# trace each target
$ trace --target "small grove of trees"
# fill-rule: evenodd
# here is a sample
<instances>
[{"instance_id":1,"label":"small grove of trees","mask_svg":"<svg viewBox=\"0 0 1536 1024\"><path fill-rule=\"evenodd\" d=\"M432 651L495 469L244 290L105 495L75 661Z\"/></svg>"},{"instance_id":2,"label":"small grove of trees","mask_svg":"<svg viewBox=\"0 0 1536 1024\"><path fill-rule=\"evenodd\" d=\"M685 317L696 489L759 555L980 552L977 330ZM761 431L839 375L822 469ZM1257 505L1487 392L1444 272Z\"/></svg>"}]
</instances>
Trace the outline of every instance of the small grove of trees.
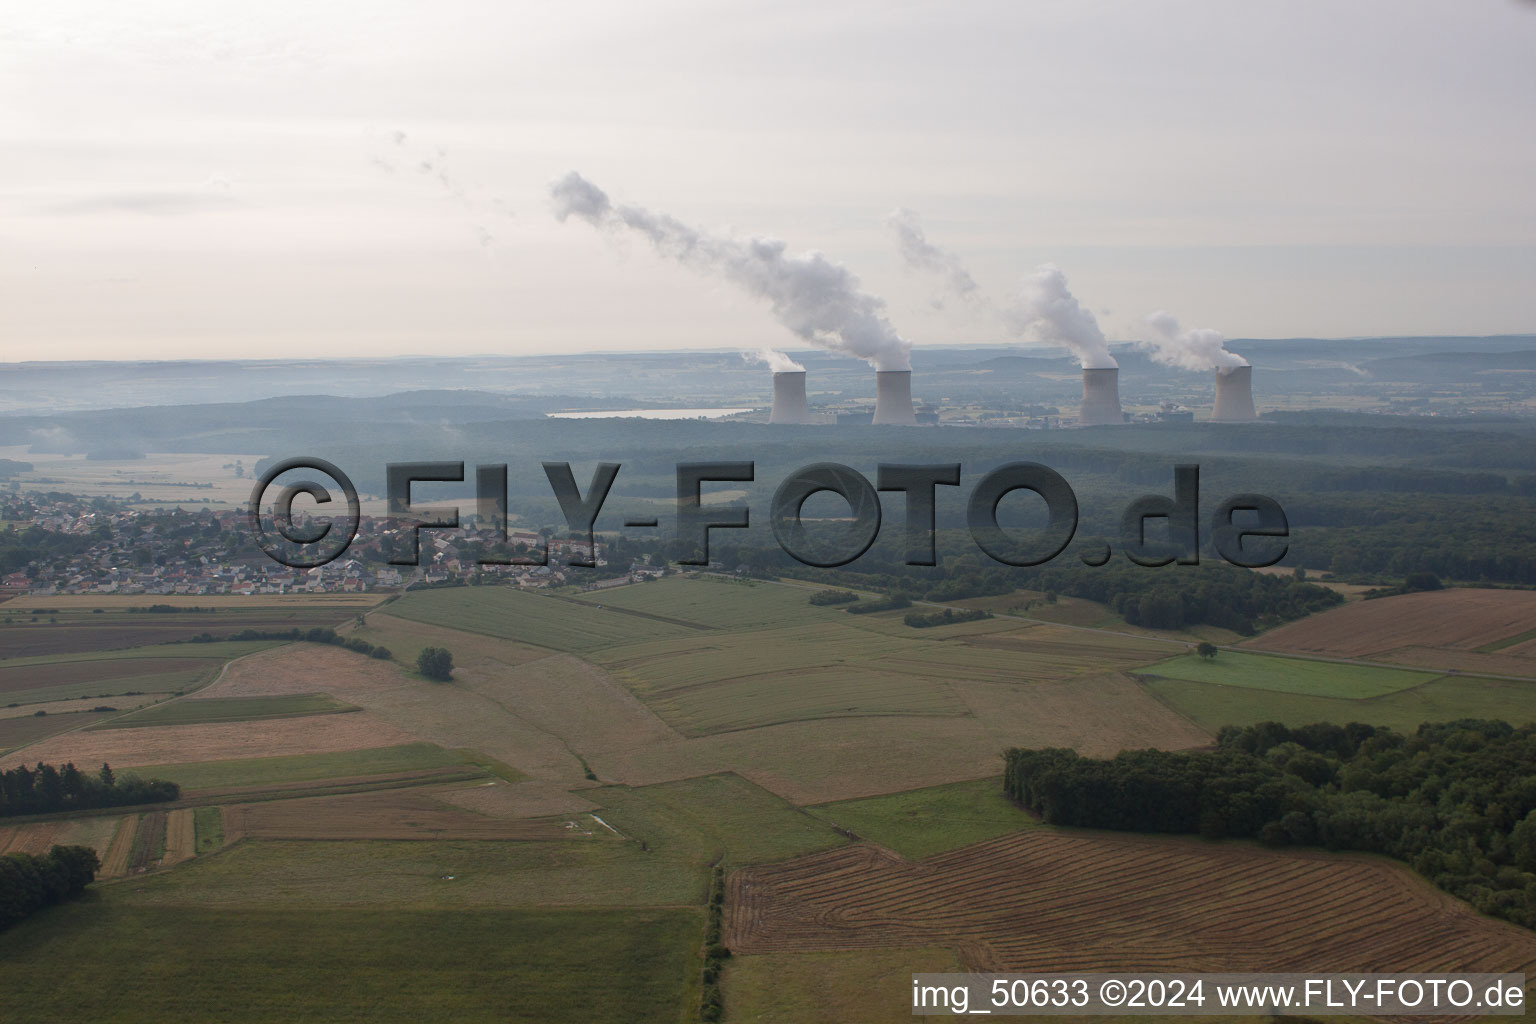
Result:
<instances>
[{"instance_id":1,"label":"small grove of trees","mask_svg":"<svg viewBox=\"0 0 1536 1024\"><path fill-rule=\"evenodd\" d=\"M1206 660L1214 659L1218 653L1218 648L1214 644L1207 641L1201 641L1196 648L1196 652L1199 657Z\"/></svg>"},{"instance_id":2,"label":"small grove of trees","mask_svg":"<svg viewBox=\"0 0 1536 1024\"><path fill-rule=\"evenodd\" d=\"M453 668L453 659L450 651L445 648L424 647L417 657L417 669L420 674L428 679L436 681L450 681Z\"/></svg>"},{"instance_id":3,"label":"small grove of trees","mask_svg":"<svg viewBox=\"0 0 1536 1024\"><path fill-rule=\"evenodd\" d=\"M1536 929L1536 724L1516 729L1501 721L1460 720L1421 726L1413 737L1365 724L1315 724L1292 729L1275 722L1221 729L1215 750L1190 752L1129 751L1107 760L1083 758L1070 749L1007 750L1004 785L1009 796L1050 823L1143 832L1198 833L1208 838L1249 837L1274 845L1310 845L1378 853L1405 861L1442 888L1484 912Z\"/></svg>"},{"instance_id":4,"label":"small grove of trees","mask_svg":"<svg viewBox=\"0 0 1536 1024\"><path fill-rule=\"evenodd\" d=\"M809 599L809 604L815 606L825 606L852 603L860 600L860 596L850 591L829 589L819 591L811 595Z\"/></svg>"},{"instance_id":5,"label":"small grove of trees","mask_svg":"<svg viewBox=\"0 0 1536 1024\"><path fill-rule=\"evenodd\" d=\"M54 846L45 856L17 853L0 856L0 931L43 908L78 896L91 881L100 865L95 850L84 846Z\"/></svg>"},{"instance_id":6,"label":"small grove of trees","mask_svg":"<svg viewBox=\"0 0 1536 1024\"><path fill-rule=\"evenodd\" d=\"M909 612L904 618L905 625L914 628L926 628L993 618L992 612L982 609L961 609L947 608L941 611L931 613Z\"/></svg>"},{"instance_id":7,"label":"small grove of trees","mask_svg":"<svg viewBox=\"0 0 1536 1024\"><path fill-rule=\"evenodd\" d=\"M33 769L22 765L10 770L0 770L0 817L176 800L180 794L177 783L161 780L143 780L131 774L118 778L107 764L103 764L99 772L92 774L82 772L72 763L59 766L38 762Z\"/></svg>"},{"instance_id":8,"label":"small grove of trees","mask_svg":"<svg viewBox=\"0 0 1536 1024\"><path fill-rule=\"evenodd\" d=\"M910 607L912 602L909 596L903 593L897 592L883 598L851 604L844 610L850 614L865 614Z\"/></svg>"}]
</instances>

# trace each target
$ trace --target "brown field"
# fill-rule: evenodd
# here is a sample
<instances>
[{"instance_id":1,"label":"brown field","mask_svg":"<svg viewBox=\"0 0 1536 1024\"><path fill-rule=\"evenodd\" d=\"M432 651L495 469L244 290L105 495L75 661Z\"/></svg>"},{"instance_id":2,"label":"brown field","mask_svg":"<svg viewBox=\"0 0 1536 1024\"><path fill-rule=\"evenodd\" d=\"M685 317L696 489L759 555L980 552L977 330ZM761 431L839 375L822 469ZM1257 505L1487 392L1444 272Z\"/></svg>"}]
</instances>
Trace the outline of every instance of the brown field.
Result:
<instances>
[{"instance_id":1,"label":"brown field","mask_svg":"<svg viewBox=\"0 0 1536 1024\"><path fill-rule=\"evenodd\" d=\"M251 839L330 840L555 840L596 838L589 824L571 828L563 820L539 819L503 819L477 814L442 803L421 790L393 791L275 801L229 806L224 816L226 835L232 832Z\"/></svg>"},{"instance_id":2,"label":"brown field","mask_svg":"<svg viewBox=\"0 0 1536 1024\"><path fill-rule=\"evenodd\" d=\"M102 720L102 716L86 712L63 714L49 714L41 717L31 714L21 717L0 719L0 750L9 751L3 758L7 764L20 763L14 759L23 757L35 760L27 746L68 731Z\"/></svg>"},{"instance_id":3,"label":"brown field","mask_svg":"<svg viewBox=\"0 0 1536 1024\"><path fill-rule=\"evenodd\" d=\"M89 847L95 851L99 859L104 858L118 824L118 818L107 816L95 816L63 822L56 840L60 845L77 845Z\"/></svg>"},{"instance_id":4,"label":"brown field","mask_svg":"<svg viewBox=\"0 0 1536 1024\"><path fill-rule=\"evenodd\" d=\"M196 847L194 824L194 811L188 807L171 811L167 814L164 855L160 862L162 867L169 867L195 857Z\"/></svg>"},{"instance_id":5,"label":"brown field","mask_svg":"<svg viewBox=\"0 0 1536 1024\"><path fill-rule=\"evenodd\" d=\"M1536 591L1473 589L1453 589L1416 593L1353 603L1283 626L1241 645L1248 648L1348 658L1360 658L1492 674L1536 675L1536 646L1526 641L1489 654L1476 649L1519 635L1536 627Z\"/></svg>"},{"instance_id":6,"label":"brown field","mask_svg":"<svg viewBox=\"0 0 1536 1024\"><path fill-rule=\"evenodd\" d=\"M75 732L43 740L19 752L28 760L96 766L106 762L118 767L318 753L415 743L419 738L377 717L364 713L230 723L166 726Z\"/></svg>"},{"instance_id":7,"label":"brown field","mask_svg":"<svg viewBox=\"0 0 1536 1024\"><path fill-rule=\"evenodd\" d=\"M116 819L117 827L102 858L102 865L97 877L104 878L121 877L127 873L129 861L132 852L139 819L137 815L129 815Z\"/></svg>"},{"instance_id":8,"label":"brown field","mask_svg":"<svg viewBox=\"0 0 1536 1024\"><path fill-rule=\"evenodd\" d=\"M1031 829L913 863L877 846L861 844L740 870L729 879L725 943L736 953L819 951L945 945L957 949L970 971L1334 971L1530 971L1536 964L1536 934L1486 918L1395 864L1369 857L1268 851L1248 844L1210 844L1198 840Z\"/></svg>"},{"instance_id":9,"label":"brown field","mask_svg":"<svg viewBox=\"0 0 1536 1024\"><path fill-rule=\"evenodd\" d=\"M138 828L135 834L128 862L128 872L143 872L158 863L159 858L156 854L156 849L164 843L168 812L161 811L146 813L141 816Z\"/></svg>"},{"instance_id":10,"label":"brown field","mask_svg":"<svg viewBox=\"0 0 1536 1024\"><path fill-rule=\"evenodd\" d=\"M45 854L57 841L61 826L60 822L44 822L16 826L12 829L8 844L0 847L0 854L22 853L36 855Z\"/></svg>"}]
</instances>

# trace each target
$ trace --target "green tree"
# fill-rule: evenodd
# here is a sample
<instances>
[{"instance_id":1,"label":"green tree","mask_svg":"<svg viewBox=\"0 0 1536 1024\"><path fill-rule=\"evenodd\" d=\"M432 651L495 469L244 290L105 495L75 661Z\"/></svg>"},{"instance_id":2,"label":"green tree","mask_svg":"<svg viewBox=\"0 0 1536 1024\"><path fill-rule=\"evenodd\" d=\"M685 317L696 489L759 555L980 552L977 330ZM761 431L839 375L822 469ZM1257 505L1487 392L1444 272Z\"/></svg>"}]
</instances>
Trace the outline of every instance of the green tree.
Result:
<instances>
[{"instance_id":1,"label":"green tree","mask_svg":"<svg viewBox=\"0 0 1536 1024\"><path fill-rule=\"evenodd\" d=\"M1218 648L1213 644L1207 641L1202 641L1197 645L1196 652L1199 657L1207 660L1214 659L1218 653Z\"/></svg>"},{"instance_id":2,"label":"green tree","mask_svg":"<svg viewBox=\"0 0 1536 1024\"><path fill-rule=\"evenodd\" d=\"M445 648L427 647L422 649L417 659L417 669L424 677L436 681L450 681L453 668L452 653Z\"/></svg>"}]
</instances>

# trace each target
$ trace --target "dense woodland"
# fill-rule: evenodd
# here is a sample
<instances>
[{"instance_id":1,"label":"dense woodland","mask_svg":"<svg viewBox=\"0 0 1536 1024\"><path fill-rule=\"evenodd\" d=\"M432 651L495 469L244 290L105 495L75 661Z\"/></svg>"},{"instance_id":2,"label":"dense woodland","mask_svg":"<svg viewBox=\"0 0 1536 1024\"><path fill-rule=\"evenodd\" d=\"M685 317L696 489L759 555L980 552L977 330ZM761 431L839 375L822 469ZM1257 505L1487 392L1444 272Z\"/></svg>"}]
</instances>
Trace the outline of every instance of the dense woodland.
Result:
<instances>
[{"instance_id":1,"label":"dense woodland","mask_svg":"<svg viewBox=\"0 0 1536 1024\"><path fill-rule=\"evenodd\" d=\"M31 769L22 764L10 770L0 770L0 817L169 801L177 799L180 793L177 783L161 780L143 780L132 774L118 775L105 763L97 773L83 773L71 762L61 767L40 762Z\"/></svg>"},{"instance_id":2,"label":"dense woodland","mask_svg":"<svg viewBox=\"0 0 1536 1024\"><path fill-rule=\"evenodd\" d=\"M82 846L54 846L45 856L17 853L0 856L0 930L4 930L41 909L77 897L94 878L99 862L94 849Z\"/></svg>"},{"instance_id":3,"label":"dense woodland","mask_svg":"<svg viewBox=\"0 0 1536 1024\"><path fill-rule=\"evenodd\" d=\"M1291 729L1277 723L1222 729L1215 750L1194 752L1130 751L1107 760L1080 757L1070 749L1007 750L1004 787L1009 797L1053 824L1143 832L1197 833L1208 838L1254 838L1275 846L1300 845L1379 853L1405 861L1442 888L1484 912L1536 929L1536 724L1516 728L1499 721L1465 720L1421 726L1413 737L1364 724L1320 724Z\"/></svg>"}]
</instances>

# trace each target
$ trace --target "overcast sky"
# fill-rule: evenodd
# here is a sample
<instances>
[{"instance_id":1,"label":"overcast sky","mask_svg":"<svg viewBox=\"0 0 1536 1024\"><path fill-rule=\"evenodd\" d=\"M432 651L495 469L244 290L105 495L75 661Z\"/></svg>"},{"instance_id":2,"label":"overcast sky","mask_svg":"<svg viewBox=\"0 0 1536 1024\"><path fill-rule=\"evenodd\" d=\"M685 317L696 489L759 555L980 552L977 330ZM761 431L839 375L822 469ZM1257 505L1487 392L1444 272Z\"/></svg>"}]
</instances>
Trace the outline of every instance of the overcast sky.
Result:
<instances>
[{"instance_id":1,"label":"overcast sky","mask_svg":"<svg viewBox=\"0 0 1536 1024\"><path fill-rule=\"evenodd\" d=\"M611 194L715 231L778 237L849 266L915 346L1006 342L996 322L955 301L935 307L937 280L905 270L883 218L898 206L916 211L931 241L961 256L985 292L1001 300L1040 262L1055 261L1112 338L1125 338L1156 308L1236 337L1536 332L1536 5L1524 0L1011 0L922 4L809 2L371 3L0 2L0 360L514 353L689 347L803 347L753 299L551 212L547 184L573 168Z\"/></svg>"}]
</instances>

